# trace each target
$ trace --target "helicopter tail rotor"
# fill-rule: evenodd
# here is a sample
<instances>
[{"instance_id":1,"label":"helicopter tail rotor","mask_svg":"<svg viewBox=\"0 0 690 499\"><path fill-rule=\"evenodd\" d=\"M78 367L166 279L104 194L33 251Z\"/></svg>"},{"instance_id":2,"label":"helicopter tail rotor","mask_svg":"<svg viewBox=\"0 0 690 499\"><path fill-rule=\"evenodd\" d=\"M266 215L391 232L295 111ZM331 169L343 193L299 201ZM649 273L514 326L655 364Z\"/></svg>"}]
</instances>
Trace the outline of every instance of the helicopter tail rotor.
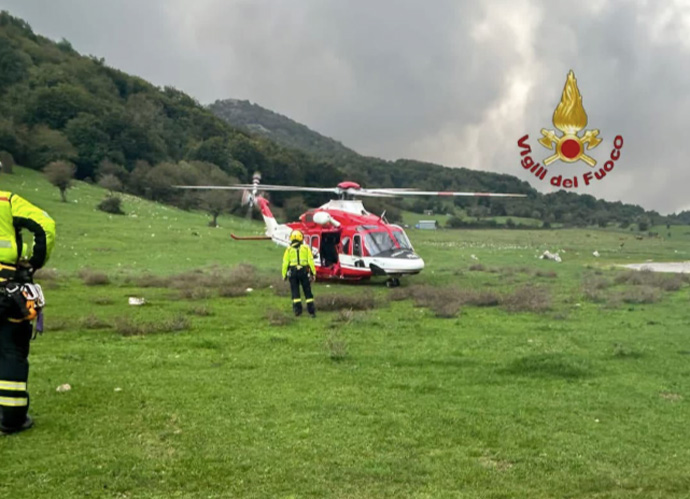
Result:
<instances>
[{"instance_id":1,"label":"helicopter tail rotor","mask_svg":"<svg viewBox=\"0 0 690 499\"><path fill-rule=\"evenodd\" d=\"M252 210L255 205L261 179L261 175L259 172L255 172L252 178L252 182L251 189L245 189L242 194L241 205L243 206L247 205L246 215L245 215L247 219L251 218L252 214Z\"/></svg>"}]
</instances>

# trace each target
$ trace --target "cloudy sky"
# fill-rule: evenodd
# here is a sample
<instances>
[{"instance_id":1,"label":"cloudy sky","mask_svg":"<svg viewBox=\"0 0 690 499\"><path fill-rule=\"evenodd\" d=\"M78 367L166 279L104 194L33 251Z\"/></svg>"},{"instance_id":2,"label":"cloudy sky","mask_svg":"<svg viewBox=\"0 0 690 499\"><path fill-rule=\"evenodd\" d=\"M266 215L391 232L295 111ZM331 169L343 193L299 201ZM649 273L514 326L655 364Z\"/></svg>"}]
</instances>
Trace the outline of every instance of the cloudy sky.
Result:
<instances>
[{"instance_id":1,"label":"cloudy sky","mask_svg":"<svg viewBox=\"0 0 690 499\"><path fill-rule=\"evenodd\" d=\"M222 98L244 98L290 117L364 154L392 159L409 158L512 174L530 180L520 165L517 140L528 133L537 161L551 154L536 143L541 128L553 128L551 121L569 69L574 70L589 118L588 129L599 128L603 143L590 152L602 165L617 134L624 137L622 156L608 177L581 192L637 204L664 212L690 208L690 138L685 135L690 129L690 0L585 0L578 3L562 0L426 0L67 0L0 0L0 7L28 21L37 32L55 39L67 38L79 52L104 57L107 63L161 85L173 85L207 104ZM583 163L568 165L556 162L550 171L581 176L589 168Z\"/></svg>"}]
</instances>

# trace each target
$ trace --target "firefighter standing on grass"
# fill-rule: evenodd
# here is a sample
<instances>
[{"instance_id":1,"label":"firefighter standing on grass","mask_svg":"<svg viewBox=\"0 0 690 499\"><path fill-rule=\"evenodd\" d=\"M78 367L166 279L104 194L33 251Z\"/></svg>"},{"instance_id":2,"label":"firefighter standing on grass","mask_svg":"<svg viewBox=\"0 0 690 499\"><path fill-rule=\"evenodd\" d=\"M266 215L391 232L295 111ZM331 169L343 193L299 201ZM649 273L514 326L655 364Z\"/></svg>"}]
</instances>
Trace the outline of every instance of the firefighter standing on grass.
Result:
<instances>
[{"instance_id":1,"label":"firefighter standing on grass","mask_svg":"<svg viewBox=\"0 0 690 499\"><path fill-rule=\"evenodd\" d=\"M300 285L302 286L306 300L307 310L311 317L315 318L315 309L313 296L310 283L315 278L316 272L312 252L310 247L302 244L304 237L301 231L295 229L290 236L290 245L286 250L283 257L282 272L283 279L289 279L293 304L293 310L296 316L302 315L302 303L300 295Z\"/></svg>"},{"instance_id":2,"label":"firefighter standing on grass","mask_svg":"<svg viewBox=\"0 0 690 499\"><path fill-rule=\"evenodd\" d=\"M42 329L41 309L43 305L43 296L39 286L32 284L33 273L44 265L53 249L55 238L55 223L48 214L17 195L0 190L0 433L13 433L28 429L34 424L28 415L29 395L27 390L29 345L32 335L32 321L38 316L37 329ZM30 257L22 240L22 228L33 234L33 250Z\"/></svg>"}]
</instances>

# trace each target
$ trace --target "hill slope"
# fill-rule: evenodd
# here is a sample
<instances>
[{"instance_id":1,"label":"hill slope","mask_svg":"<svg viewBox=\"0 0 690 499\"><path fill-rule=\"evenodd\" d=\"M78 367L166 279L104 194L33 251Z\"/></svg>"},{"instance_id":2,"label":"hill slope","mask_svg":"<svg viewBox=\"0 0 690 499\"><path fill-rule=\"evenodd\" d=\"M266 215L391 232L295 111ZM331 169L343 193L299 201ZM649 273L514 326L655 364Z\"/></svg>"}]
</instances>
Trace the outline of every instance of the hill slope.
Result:
<instances>
[{"instance_id":1,"label":"hill slope","mask_svg":"<svg viewBox=\"0 0 690 499\"><path fill-rule=\"evenodd\" d=\"M324 136L302 124L282 115L245 100L230 99L216 101L208 107L217 116L234 126L265 137L287 147L299 149L317 156L323 156L334 159L344 159L357 153L334 139Z\"/></svg>"}]
</instances>

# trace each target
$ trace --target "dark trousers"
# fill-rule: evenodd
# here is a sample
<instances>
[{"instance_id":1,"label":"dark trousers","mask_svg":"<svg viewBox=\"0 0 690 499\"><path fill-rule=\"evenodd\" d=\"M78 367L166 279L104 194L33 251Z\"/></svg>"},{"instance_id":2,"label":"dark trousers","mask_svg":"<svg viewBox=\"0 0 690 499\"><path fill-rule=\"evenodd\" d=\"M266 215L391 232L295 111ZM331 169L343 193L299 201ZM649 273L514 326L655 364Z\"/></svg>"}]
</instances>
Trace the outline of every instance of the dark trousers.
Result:
<instances>
[{"instance_id":1,"label":"dark trousers","mask_svg":"<svg viewBox=\"0 0 690 499\"><path fill-rule=\"evenodd\" d=\"M291 267L289 280L293 304L293 310L296 316L302 315L302 303L300 295L300 285L302 286L306 300L307 310L310 315L314 315L315 311L314 300L309 279L309 275L305 267L298 270Z\"/></svg>"},{"instance_id":2,"label":"dark trousers","mask_svg":"<svg viewBox=\"0 0 690 499\"><path fill-rule=\"evenodd\" d=\"M18 323L11 322L3 315L0 307L0 426L4 429L13 429L21 427L25 422L29 406L29 395L27 389L27 383L29 371L29 348L32 332L32 325L30 321L25 321Z\"/></svg>"}]
</instances>

